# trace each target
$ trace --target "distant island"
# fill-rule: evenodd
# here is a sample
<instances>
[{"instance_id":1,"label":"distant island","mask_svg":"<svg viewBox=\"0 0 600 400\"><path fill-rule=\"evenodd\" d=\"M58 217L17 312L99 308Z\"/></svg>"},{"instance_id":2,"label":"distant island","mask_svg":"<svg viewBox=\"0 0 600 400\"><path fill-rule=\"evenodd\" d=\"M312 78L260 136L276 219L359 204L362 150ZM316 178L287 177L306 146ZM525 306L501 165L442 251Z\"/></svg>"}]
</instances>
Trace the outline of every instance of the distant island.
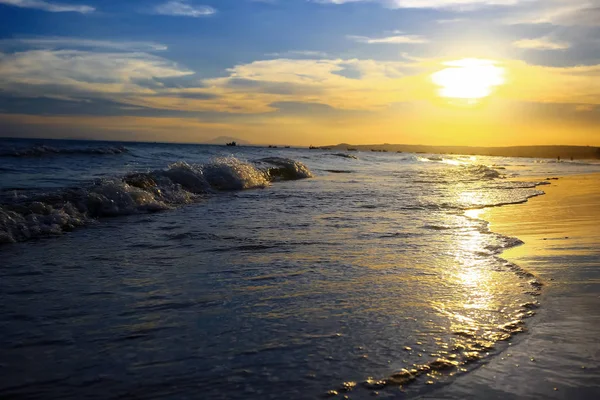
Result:
<instances>
[{"instance_id":1,"label":"distant island","mask_svg":"<svg viewBox=\"0 0 600 400\"><path fill-rule=\"evenodd\" d=\"M576 159L600 159L600 147L588 146L522 146L498 147L445 146L419 145L393 144L355 145L342 143L341 144L328 146L320 146L319 149L374 151L382 151L416 153L453 154L489 156L520 157L543 158L559 158L567 160L571 158Z\"/></svg>"}]
</instances>

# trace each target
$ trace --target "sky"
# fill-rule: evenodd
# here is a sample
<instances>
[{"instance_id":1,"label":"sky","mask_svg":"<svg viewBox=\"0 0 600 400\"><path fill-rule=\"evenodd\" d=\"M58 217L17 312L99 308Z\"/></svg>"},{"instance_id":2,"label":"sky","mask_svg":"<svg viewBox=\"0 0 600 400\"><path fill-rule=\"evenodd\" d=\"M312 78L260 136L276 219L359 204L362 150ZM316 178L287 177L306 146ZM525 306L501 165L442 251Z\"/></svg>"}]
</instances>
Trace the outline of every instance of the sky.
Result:
<instances>
[{"instance_id":1,"label":"sky","mask_svg":"<svg viewBox=\"0 0 600 400\"><path fill-rule=\"evenodd\" d=\"M205 142L219 136L234 137L258 144L323 145L340 143L365 144L384 143L493 146L566 144L600 146L600 0L129 0L0 0L0 136L138 141Z\"/></svg>"}]
</instances>

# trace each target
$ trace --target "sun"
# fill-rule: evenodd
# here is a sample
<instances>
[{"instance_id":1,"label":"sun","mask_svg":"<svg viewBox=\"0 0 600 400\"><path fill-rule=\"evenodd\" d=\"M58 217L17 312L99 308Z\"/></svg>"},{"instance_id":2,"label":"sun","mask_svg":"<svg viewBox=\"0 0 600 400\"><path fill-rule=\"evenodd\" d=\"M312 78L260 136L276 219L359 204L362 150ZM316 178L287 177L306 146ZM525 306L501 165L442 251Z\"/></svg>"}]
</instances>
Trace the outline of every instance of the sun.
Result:
<instances>
[{"instance_id":1,"label":"sun","mask_svg":"<svg viewBox=\"0 0 600 400\"><path fill-rule=\"evenodd\" d=\"M471 58L447 62L443 64L448 67L434 73L431 77L433 83L439 87L438 93L441 97L460 100L470 103L475 103L491 94L496 87L505 83L505 69L497 65L498 63L492 60L476 59Z\"/></svg>"}]
</instances>

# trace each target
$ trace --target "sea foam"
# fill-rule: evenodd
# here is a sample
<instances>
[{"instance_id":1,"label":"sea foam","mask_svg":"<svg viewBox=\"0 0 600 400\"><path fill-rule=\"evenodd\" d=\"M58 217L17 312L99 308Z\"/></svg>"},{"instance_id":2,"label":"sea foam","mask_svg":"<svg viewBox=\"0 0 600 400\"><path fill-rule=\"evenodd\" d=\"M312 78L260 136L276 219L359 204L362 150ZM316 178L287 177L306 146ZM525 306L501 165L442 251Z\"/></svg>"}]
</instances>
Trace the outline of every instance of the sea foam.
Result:
<instances>
[{"instance_id":1,"label":"sea foam","mask_svg":"<svg viewBox=\"0 0 600 400\"><path fill-rule=\"evenodd\" d=\"M310 170L303 164L294 160L282 158L263 158L254 163L242 161L234 157L218 158L206 164L189 164L182 161L171 164L166 169L149 172L130 174L121 178L101 179L81 188L67 188L51 193L26 194L15 191L15 195L8 201L0 205L0 243L18 242L37 237L60 234L91 222L99 218L161 211L181 205L191 203L203 197L220 191L239 190L267 187L272 181L304 179L312 176Z\"/></svg>"}]
</instances>

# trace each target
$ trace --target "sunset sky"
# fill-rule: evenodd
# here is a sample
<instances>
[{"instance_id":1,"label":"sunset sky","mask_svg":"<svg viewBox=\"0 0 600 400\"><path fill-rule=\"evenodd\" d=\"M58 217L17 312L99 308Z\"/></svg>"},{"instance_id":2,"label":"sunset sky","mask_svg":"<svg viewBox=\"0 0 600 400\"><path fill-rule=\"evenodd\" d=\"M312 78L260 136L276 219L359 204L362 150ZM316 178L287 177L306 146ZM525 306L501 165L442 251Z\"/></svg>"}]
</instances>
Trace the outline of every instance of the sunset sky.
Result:
<instances>
[{"instance_id":1,"label":"sunset sky","mask_svg":"<svg viewBox=\"0 0 600 400\"><path fill-rule=\"evenodd\" d=\"M301 145L388 143L495 146L549 144L600 145L600 0L84 0L0 0L0 136L191 142L203 142L218 136L232 136L255 143Z\"/></svg>"}]
</instances>

